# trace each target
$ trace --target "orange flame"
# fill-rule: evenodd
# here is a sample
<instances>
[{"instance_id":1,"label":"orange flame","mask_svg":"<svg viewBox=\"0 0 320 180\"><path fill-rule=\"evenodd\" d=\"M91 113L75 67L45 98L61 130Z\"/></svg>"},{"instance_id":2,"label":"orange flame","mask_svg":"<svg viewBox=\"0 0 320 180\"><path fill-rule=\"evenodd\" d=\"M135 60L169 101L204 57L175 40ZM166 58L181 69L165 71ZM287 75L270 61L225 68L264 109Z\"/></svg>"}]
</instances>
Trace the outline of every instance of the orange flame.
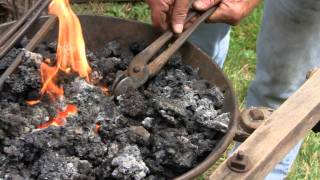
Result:
<instances>
[{"instance_id":1,"label":"orange flame","mask_svg":"<svg viewBox=\"0 0 320 180\"><path fill-rule=\"evenodd\" d=\"M43 85L41 91L41 95L47 93L54 102L57 98L64 96L64 92L62 88L57 85L58 74L60 70L67 73L72 72L77 73L80 77L85 78L89 82L89 76L91 69L88 63L85 52L85 45L81 27L80 22L78 18L72 10L69 3L69 0L53 0L49 6L49 13L58 17L59 21L59 33L57 51L56 58L57 60L55 66L50 66L50 60L48 59L41 64L40 69L41 76ZM66 110L58 113L58 115L54 118L45 123L38 126L41 129L49 127L50 125L61 126L65 124L66 122L65 118L77 112L77 107L74 105L67 105ZM40 101L27 101L28 105L32 105L36 104Z\"/></svg>"},{"instance_id":2,"label":"orange flame","mask_svg":"<svg viewBox=\"0 0 320 180\"><path fill-rule=\"evenodd\" d=\"M55 84L56 76L59 70L57 67L52 67L45 63L42 63L40 67L40 71L43 84L41 91L41 94L47 93L53 98L63 96L64 92L62 88L59 87Z\"/></svg>"},{"instance_id":3,"label":"orange flame","mask_svg":"<svg viewBox=\"0 0 320 180\"><path fill-rule=\"evenodd\" d=\"M81 27L80 22L78 18L74 13L71 8L68 0L53 0L49 6L49 13L58 17L59 21L59 33L57 51L56 59L57 59L56 65L52 67L45 63L40 66L43 85L41 90L41 94L48 93L56 97L63 96L63 89L56 85L56 77L59 70L69 73L71 71L78 73L80 77L86 78L87 81L89 81L89 73L92 71L88 63L85 52L85 45Z\"/></svg>"},{"instance_id":4,"label":"orange flame","mask_svg":"<svg viewBox=\"0 0 320 180\"><path fill-rule=\"evenodd\" d=\"M38 129L43 129L47 128L52 125L55 126L61 126L65 125L66 121L65 118L66 118L71 115L73 115L77 113L77 107L74 105L67 105L66 110L61 112L58 112L58 115L54 118L44 123L37 126Z\"/></svg>"}]
</instances>

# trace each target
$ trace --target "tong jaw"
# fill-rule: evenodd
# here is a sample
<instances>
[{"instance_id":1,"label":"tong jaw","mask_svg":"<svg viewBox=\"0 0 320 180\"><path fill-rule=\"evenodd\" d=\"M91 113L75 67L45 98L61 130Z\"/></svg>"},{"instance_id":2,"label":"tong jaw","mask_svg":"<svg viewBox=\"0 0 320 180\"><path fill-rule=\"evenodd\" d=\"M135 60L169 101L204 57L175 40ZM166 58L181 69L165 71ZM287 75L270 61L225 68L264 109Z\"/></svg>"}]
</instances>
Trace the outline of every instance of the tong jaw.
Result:
<instances>
[{"instance_id":1,"label":"tong jaw","mask_svg":"<svg viewBox=\"0 0 320 180\"><path fill-rule=\"evenodd\" d=\"M113 83L112 87L112 91L115 96L118 96L125 93L130 90L134 90L138 88L144 84L148 80L148 76L149 72L148 73L148 68L145 67L141 69L143 70L138 72L140 76L129 76L128 74L128 70L124 71L119 71L117 72L115 81Z\"/></svg>"}]
</instances>

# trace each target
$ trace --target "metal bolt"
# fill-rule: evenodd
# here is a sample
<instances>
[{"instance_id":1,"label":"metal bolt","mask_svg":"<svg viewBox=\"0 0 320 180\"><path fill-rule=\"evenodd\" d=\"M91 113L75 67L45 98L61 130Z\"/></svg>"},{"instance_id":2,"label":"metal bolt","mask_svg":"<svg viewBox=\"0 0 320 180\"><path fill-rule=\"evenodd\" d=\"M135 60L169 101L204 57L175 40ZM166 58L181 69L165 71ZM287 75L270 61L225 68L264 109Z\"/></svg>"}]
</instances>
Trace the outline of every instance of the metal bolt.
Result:
<instances>
[{"instance_id":1,"label":"metal bolt","mask_svg":"<svg viewBox=\"0 0 320 180\"><path fill-rule=\"evenodd\" d=\"M242 151L238 151L236 157L237 160L243 160L245 155L244 156L244 152Z\"/></svg>"},{"instance_id":2,"label":"metal bolt","mask_svg":"<svg viewBox=\"0 0 320 180\"><path fill-rule=\"evenodd\" d=\"M133 70L134 73L139 73L141 71L140 67L134 67Z\"/></svg>"},{"instance_id":3,"label":"metal bolt","mask_svg":"<svg viewBox=\"0 0 320 180\"><path fill-rule=\"evenodd\" d=\"M233 171L238 172L240 173L245 172L249 170L251 166L251 164L248 157L247 156L243 151L239 151L231 157L228 161L227 164L229 168Z\"/></svg>"},{"instance_id":4,"label":"metal bolt","mask_svg":"<svg viewBox=\"0 0 320 180\"><path fill-rule=\"evenodd\" d=\"M249 113L251 118L253 119L251 120L264 120L265 119L264 114L263 112L257 109L251 109Z\"/></svg>"}]
</instances>

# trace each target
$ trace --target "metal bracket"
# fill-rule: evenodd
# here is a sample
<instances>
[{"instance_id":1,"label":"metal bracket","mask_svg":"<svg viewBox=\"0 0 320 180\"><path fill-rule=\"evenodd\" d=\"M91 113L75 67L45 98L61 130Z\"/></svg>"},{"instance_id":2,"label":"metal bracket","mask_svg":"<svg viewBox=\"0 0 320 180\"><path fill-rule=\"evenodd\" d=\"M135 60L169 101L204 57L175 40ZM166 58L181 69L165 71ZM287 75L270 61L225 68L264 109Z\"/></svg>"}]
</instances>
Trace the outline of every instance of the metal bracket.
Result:
<instances>
[{"instance_id":1,"label":"metal bracket","mask_svg":"<svg viewBox=\"0 0 320 180\"><path fill-rule=\"evenodd\" d=\"M250 168L252 165L249 158L248 157L243 151L238 151L228 160L227 164L229 169L236 172L241 173L247 172Z\"/></svg>"},{"instance_id":2,"label":"metal bracket","mask_svg":"<svg viewBox=\"0 0 320 180\"><path fill-rule=\"evenodd\" d=\"M238 141L242 142L252 134L264 121L265 120L270 116L274 110L270 108L262 107L251 107L253 108L245 109L245 110L241 112L241 114L239 118L239 122L238 129L236 133L235 140Z\"/></svg>"}]
</instances>

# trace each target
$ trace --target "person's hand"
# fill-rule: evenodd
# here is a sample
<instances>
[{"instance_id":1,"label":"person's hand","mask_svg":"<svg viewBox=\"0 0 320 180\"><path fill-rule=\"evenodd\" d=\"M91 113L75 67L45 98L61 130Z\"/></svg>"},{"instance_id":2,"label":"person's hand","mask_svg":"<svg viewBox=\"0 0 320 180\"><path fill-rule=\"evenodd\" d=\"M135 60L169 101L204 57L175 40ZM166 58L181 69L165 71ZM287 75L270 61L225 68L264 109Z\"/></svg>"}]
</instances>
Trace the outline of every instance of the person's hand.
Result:
<instances>
[{"instance_id":1,"label":"person's hand","mask_svg":"<svg viewBox=\"0 0 320 180\"><path fill-rule=\"evenodd\" d=\"M236 25L245 17L259 4L260 0L197 0L193 5L195 9L202 11L204 11L210 8L218 2L219 2L217 10L208 18L207 22L217 22L226 23L232 25Z\"/></svg>"},{"instance_id":2,"label":"person's hand","mask_svg":"<svg viewBox=\"0 0 320 180\"><path fill-rule=\"evenodd\" d=\"M148 5L149 4L151 11L151 15L154 26L161 28L163 30L167 30L171 26L175 33L180 33L184 30L183 29L184 22L187 16L188 11L190 2L190 0L147 0Z\"/></svg>"},{"instance_id":3,"label":"person's hand","mask_svg":"<svg viewBox=\"0 0 320 180\"><path fill-rule=\"evenodd\" d=\"M147 0L150 7L153 24L163 30L167 29L171 26L175 33L180 33L183 31L185 18L186 19L189 8L189 4L192 0ZM208 22L218 22L227 23L233 25L237 24L245 17L259 4L260 0L197 0L193 5L196 10L204 11L210 8L215 5L218 5L218 10L209 17Z\"/></svg>"}]
</instances>

